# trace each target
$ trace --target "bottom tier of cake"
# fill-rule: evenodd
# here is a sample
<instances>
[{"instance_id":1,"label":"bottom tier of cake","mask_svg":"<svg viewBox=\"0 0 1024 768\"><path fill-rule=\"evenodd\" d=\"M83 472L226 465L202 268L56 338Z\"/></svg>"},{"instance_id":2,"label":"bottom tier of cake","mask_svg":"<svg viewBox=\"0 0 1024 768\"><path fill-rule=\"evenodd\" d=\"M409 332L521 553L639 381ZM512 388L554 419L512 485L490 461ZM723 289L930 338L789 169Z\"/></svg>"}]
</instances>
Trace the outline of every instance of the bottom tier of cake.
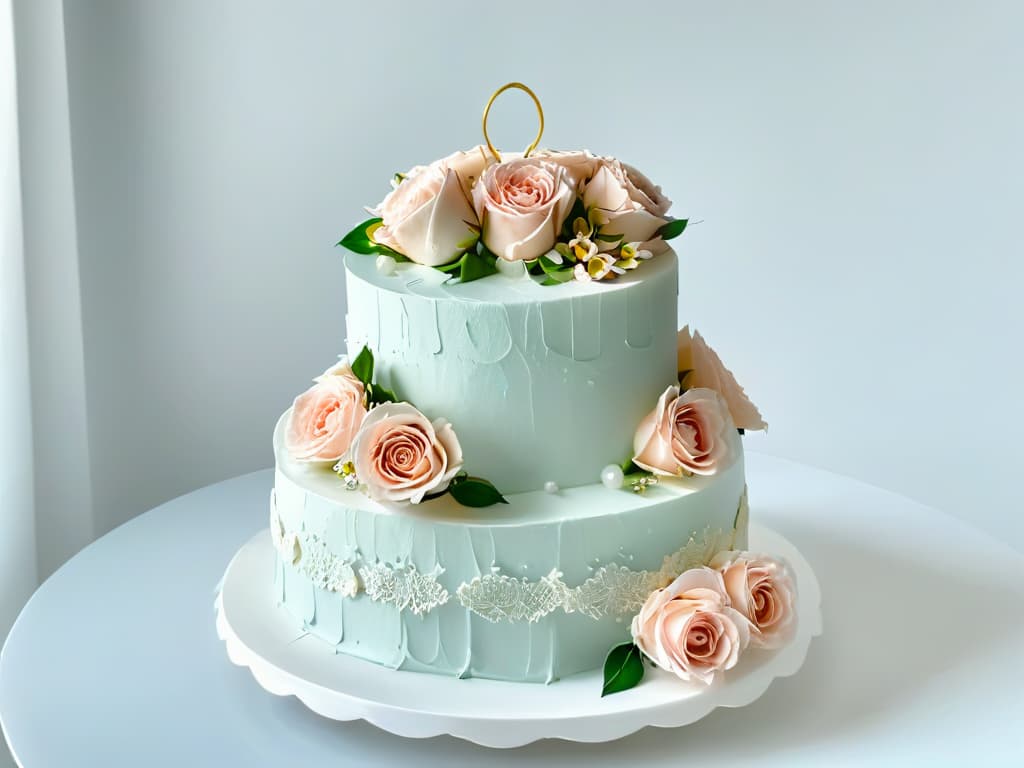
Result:
<instances>
[{"instance_id":1,"label":"bottom tier of cake","mask_svg":"<svg viewBox=\"0 0 1024 768\"><path fill-rule=\"evenodd\" d=\"M271 532L278 554L274 583L277 597L302 628L340 652L393 668L522 682L546 682L600 666L611 647L629 639L629 621L648 594L686 569L707 562L720 550L746 547L747 506L740 436L734 436L733 463L713 476L672 479L640 492L610 490L599 484L546 493L541 491L509 495L508 504L479 509L463 508L446 496L415 506L387 507L349 490L329 468L293 462L283 447L284 415L275 432L276 475L271 500Z\"/></svg>"}]
</instances>

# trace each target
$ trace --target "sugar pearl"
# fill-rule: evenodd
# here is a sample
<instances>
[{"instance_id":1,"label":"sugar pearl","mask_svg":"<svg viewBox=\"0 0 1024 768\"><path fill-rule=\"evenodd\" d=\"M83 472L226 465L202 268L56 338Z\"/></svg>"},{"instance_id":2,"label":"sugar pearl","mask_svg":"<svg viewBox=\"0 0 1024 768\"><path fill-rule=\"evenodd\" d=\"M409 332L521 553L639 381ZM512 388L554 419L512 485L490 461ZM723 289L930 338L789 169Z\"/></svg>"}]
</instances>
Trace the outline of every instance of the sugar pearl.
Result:
<instances>
[{"instance_id":1,"label":"sugar pearl","mask_svg":"<svg viewBox=\"0 0 1024 768\"><path fill-rule=\"evenodd\" d=\"M621 488L624 482L624 473L621 467L611 464L603 469L601 473L601 482L606 488L613 489L617 489Z\"/></svg>"},{"instance_id":2,"label":"sugar pearl","mask_svg":"<svg viewBox=\"0 0 1024 768\"><path fill-rule=\"evenodd\" d=\"M545 481L543 488L546 493L551 494L555 494L559 492L559 487L557 483L553 480Z\"/></svg>"},{"instance_id":3,"label":"sugar pearl","mask_svg":"<svg viewBox=\"0 0 1024 768\"><path fill-rule=\"evenodd\" d=\"M396 270L396 261L391 255L382 254L377 257L376 262L376 268L382 275L389 276L393 275Z\"/></svg>"}]
</instances>

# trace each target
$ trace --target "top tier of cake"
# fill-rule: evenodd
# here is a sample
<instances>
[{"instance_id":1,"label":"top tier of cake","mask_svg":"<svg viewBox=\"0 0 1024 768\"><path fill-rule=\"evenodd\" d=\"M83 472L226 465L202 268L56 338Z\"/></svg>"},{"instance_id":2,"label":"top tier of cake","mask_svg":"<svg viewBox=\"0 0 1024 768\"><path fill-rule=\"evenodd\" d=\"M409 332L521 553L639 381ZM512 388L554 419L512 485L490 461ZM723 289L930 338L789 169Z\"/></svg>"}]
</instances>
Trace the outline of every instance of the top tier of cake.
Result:
<instances>
[{"instance_id":1,"label":"top tier of cake","mask_svg":"<svg viewBox=\"0 0 1024 768\"><path fill-rule=\"evenodd\" d=\"M380 271L373 258L351 254L346 260L348 297L348 353L351 360L366 344L375 352L379 382L399 392L430 418L443 417L451 422L462 444L468 473L488 478L503 494L539 490L549 481L568 487L599 482L602 468L631 458L633 432L662 392L676 381L677 258L670 250L610 282L575 282L543 287L524 272L518 276L492 275L486 279L462 284L429 267L408 263Z\"/></svg>"}]
</instances>

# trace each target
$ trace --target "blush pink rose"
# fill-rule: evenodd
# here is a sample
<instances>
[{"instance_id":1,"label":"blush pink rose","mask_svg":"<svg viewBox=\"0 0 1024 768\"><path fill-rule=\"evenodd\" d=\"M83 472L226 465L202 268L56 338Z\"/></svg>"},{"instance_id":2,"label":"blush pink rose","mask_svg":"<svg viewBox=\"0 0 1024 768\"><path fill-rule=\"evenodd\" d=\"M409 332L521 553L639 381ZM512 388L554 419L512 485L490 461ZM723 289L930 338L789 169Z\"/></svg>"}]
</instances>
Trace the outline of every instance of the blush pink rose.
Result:
<instances>
[{"instance_id":1,"label":"blush pink rose","mask_svg":"<svg viewBox=\"0 0 1024 768\"><path fill-rule=\"evenodd\" d=\"M544 149L530 156L535 158L542 158L565 168L575 190L579 191L588 180L592 177L600 159L586 150L578 150L565 151Z\"/></svg>"},{"instance_id":2,"label":"blush pink rose","mask_svg":"<svg viewBox=\"0 0 1024 768\"><path fill-rule=\"evenodd\" d=\"M473 191L473 202L482 227L483 242L493 253L508 261L536 259L552 249L575 199L574 179L564 166L543 158L517 158L487 167Z\"/></svg>"},{"instance_id":3,"label":"blush pink rose","mask_svg":"<svg viewBox=\"0 0 1024 768\"><path fill-rule=\"evenodd\" d=\"M711 684L718 674L735 666L742 652L750 642L750 629L748 620L730 605L721 573L707 567L686 570L668 586L651 593L632 623L631 630L634 642L645 656L661 668L671 672L684 681Z\"/></svg>"},{"instance_id":4,"label":"blush pink rose","mask_svg":"<svg viewBox=\"0 0 1024 768\"><path fill-rule=\"evenodd\" d=\"M661 395L655 408L640 424L634 436L634 463L655 474L680 476L686 474L713 475L731 458L734 427L725 404L717 393L709 389L691 389L680 395L679 386L671 386Z\"/></svg>"},{"instance_id":5,"label":"blush pink rose","mask_svg":"<svg viewBox=\"0 0 1024 768\"><path fill-rule=\"evenodd\" d=\"M461 448L452 426L443 419L429 420L413 406L405 402L383 404L370 411L352 444L351 455L357 478L365 485L368 496L379 501L420 503L428 493L439 493L445 490L454 476L461 470L463 460Z\"/></svg>"},{"instance_id":6,"label":"blush pink rose","mask_svg":"<svg viewBox=\"0 0 1024 768\"><path fill-rule=\"evenodd\" d=\"M644 244L645 250L662 251L665 245L656 232L667 222L665 215L671 203L649 180L637 171L613 158L600 158L590 180L583 188L583 202L596 218L603 248L610 250L622 243L640 242Z\"/></svg>"},{"instance_id":7,"label":"blush pink rose","mask_svg":"<svg viewBox=\"0 0 1024 768\"><path fill-rule=\"evenodd\" d=\"M688 325L679 331L678 340L678 370L681 375L681 384L687 387L712 389L719 393L726 403L736 427L754 431L767 429L767 425L756 406L752 403L731 372L726 368L718 355L705 341L699 332L694 331L691 337Z\"/></svg>"},{"instance_id":8,"label":"blush pink rose","mask_svg":"<svg viewBox=\"0 0 1024 768\"><path fill-rule=\"evenodd\" d=\"M429 266L438 266L451 262L460 251L460 246L472 239L478 222L468 197L469 189L482 172L486 160L481 152L472 150L468 152L459 152L430 164L413 168L384 199L375 211L382 219L382 223L372 234L373 241L392 248L417 263Z\"/></svg>"},{"instance_id":9,"label":"blush pink rose","mask_svg":"<svg viewBox=\"0 0 1024 768\"><path fill-rule=\"evenodd\" d=\"M766 555L759 555L745 552L725 551L718 554L708 565L720 572L732 606L745 616L752 625L751 644L759 648L774 649L784 646L791 638L796 626L796 588L792 575L784 562Z\"/></svg>"},{"instance_id":10,"label":"blush pink rose","mask_svg":"<svg viewBox=\"0 0 1024 768\"><path fill-rule=\"evenodd\" d=\"M340 362L316 379L314 385L294 400L286 431L286 446L289 453L295 460L333 462L343 457L348 450L366 415L364 387L346 362Z\"/></svg>"},{"instance_id":11,"label":"blush pink rose","mask_svg":"<svg viewBox=\"0 0 1024 768\"><path fill-rule=\"evenodd\" d=\"M673 202L664 195L660 187L656 185L645 175L634 167L626 163L620 163L623 173L624 183L632 200L640 203L649 212L660 217L665 217Z\"/></svg>"}]
</instances>

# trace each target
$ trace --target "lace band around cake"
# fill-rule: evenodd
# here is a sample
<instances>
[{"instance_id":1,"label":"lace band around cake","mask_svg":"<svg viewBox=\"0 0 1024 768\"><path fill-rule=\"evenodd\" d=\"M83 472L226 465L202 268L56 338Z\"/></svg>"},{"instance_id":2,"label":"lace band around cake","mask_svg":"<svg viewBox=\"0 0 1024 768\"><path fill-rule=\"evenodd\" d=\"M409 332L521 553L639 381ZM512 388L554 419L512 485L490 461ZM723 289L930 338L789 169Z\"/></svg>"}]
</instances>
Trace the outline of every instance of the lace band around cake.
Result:
<instances>
[{"instance_id":1,"label":"lace band around cake","mask_svg":"<svg viewBox=\"0 0 1024 768\"><path fill-rule=\"evenodd\" d=\"M706 528L700 532L693 531L684 545L664 558L658 571L633 570L615 563L603 565L578 586L568 586L557 569L538 580L513 577L495 570L458 586L453 596L465 609L491 622L535 622L558 610L599 619L609 616L629 616L637 612L651 591L665 586L686 570L706 564L720 551L735 548L738 534L746 528L749 511L745 488L731 530ZM421 572L410 564L367 563L334 555L320 537L310 533L287 531L276 508L275 496L272 491L270 502L270 528L274 546L283 561L292 564L308 577L315 587L353 598L362 593L370 600L422 615L449 602L453 595L438 580L444 569L438 567L430 572Z\"/></svg>"}]
</instances>

